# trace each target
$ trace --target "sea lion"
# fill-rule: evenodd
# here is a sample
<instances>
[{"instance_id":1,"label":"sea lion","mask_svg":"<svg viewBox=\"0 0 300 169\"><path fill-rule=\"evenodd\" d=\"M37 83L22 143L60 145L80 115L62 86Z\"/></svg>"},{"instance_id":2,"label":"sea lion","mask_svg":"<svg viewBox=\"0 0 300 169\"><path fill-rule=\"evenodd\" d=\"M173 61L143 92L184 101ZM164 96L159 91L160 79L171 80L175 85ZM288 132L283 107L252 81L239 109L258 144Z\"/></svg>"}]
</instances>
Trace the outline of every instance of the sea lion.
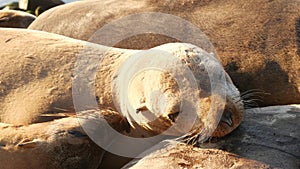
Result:
<instances>
[{"instance_id":1,"label":"sea lion","mask_svg":"<svg viewBox=\"0 0 300 169\"><path fill-rule=\"evenodd\" d=\"M96 107L89 107L90 103L85 99L86 95L98 98L100 109L110 109L118 112L134 128L139 128L143 132L153 134L160 133L177 123L177 116L188 122L194 113L192 127L187 131L196 137L200 134L209 137L213 136L221 137L231 132L240 124L242 117L243 105L238 91L222 67L216 59L210 60L212 55L207 53L200 48L190 44L180 43L165 44L152 49L159 52L158 62L166 63L162 57L169 55L164 55L165 51L179 61L172 63L171 67L177 76L182 78L176 79L170 72L150 70L131 77L127 95L118 90L126 85L117 80L129 74L122 69L127 61L137 55L146 56L141 50L130 50L107 47L69 38L59 35L39 31L15 29L0 29L0 45L2 62L0 64L1 95L0 100L1 122L17 124L28 124L38 120L39 116L43 113L53 113L65 110L70 112L80 103L73 102L72 97L82 97L78 111ZM188 81L180 64L184 66L191 72L198 87L194 88L180 87L181 81ZM216 90L210 90L211 84L209 83L210 77L205 70L205 66L213 68L216 78L215 80L220 80L220 75L224 75L225 82L216 83ZM156 119L143 123L130 118L137 114L145 117L150 114ZM95 92L76 82L81 77L88 86L95 86ZM180 133L186 130L180 122L173 131ZM181 99L186 100L188 108L181 112ZM133 110L123 111L122 105L127 106L131 105ZM100 65L96 64L88 64L99 60L99 56L102 56ZM91 69L96 73L96 78L90 78ZM218 91L225 91L227 97L222 97ZM83 74L77 74L74 70L78 69ZM198 68L197 64L204 64ZM195 93L196 99L191 97ZM166 68L171 65L165 64Z\"/></svg>"},{"instance_id":2,"label":"sea lion","mask_svg":"<svg viewBox=\"0 0 300 169\"><path fill-rule=\"evenodd\" d=\"M25 0L20 0L19 3L19 8L23 10L28 11L26 10L34 11L36 15L38 15L47 10L53 7L64 4L64 2L60 0L42 0L44 1L36 0L29 0L31 1Z\"/></svg>"},{"instance_id":3,"label":"sea lion","mask_svg":"<svg viewBox=\"0 0 300 169\"><path fill-rule=\"evenodd\" d=\"M153 164L155 164L155 168L212 168L210 169L225 168L236 169L241 167L244 168L253 168L266 169L270 168L270 165L248 158L242 157L237 155L223 150L206 148L206 149L199 148L173 141L168 140L161 143L161 145L147 153L144 158L138 160L134 160L125 165L122 169L128 168L139 169L148 168L148 167L152 168Z\"/></svg>"},{"instance_id":4,"label":"sea lion","mask_svg":"<svg viewBox=\"0 0 300 169\"><path fill-rule=\"evenodd\" d=\"M23 126L17 126L9 124L0 123L0 129L1 133L0 140L0 156L1 158L0 169L14 169L18 168L27 169L55 169L78 168L85 168L94 169L98 167L102 157L103 151L100 147L91 141L84 133L76 117L70 117L66 118Z\"/></svg>"},{"instance_id":5,"label":"sea lion","mask_svg":"<svg viewBox=\"0 0 300 169\"><path fill-rule=\"evenodd\" d=\"M34 21L36 17L33 15L25 12L13 10L0 10L0 27L20 28L26 28Z\"/></svg>"},{"instance_id":6,"label":"sea lion","mask_svg":"<svg viewBox=\"0 0 300 169\"><path fill-rule=\"evenodd\" d=\"M253 89L258 89L266 93L250 99L251 100L261 100L256 103L262 106L284 104L300 103L300 75L299 54L300 48L299 43L299 16L300 2L296 0L260 1L261 0L247 1L238 1L234 0L222 1L178 0L174 1L168 0L128 0L124 1L114 0L92 0L66 4L49 10L44 13L28 27L30 29L41 30L67 36L78 39L87 40L99 29L107 24L131 14L135 14L147 12L160 12L178 16L192 23L201 29L209 37L221 58L222 63L228 73L238 88L242 92L246 92ZM114 46L116 47L136 49L141 49L150 48L165 43L179 41L170 37L154 34L142 34L123 40ZM189 32L183 27L175 26L178 32ZM160 24L169 24L168 19ZM136 27L136 24L131 26Z\"/></svg>"}]
</instances>

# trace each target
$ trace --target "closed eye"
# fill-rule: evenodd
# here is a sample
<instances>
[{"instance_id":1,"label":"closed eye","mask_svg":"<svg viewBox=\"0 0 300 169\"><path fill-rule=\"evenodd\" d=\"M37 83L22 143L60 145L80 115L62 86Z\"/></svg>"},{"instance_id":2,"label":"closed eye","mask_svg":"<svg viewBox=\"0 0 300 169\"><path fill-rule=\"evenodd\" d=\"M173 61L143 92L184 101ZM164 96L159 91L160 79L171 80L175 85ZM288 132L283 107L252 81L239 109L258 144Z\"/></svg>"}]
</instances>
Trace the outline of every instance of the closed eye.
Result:
<instances>
[{"instance_id":1,"label":"closed eye","mask_svg":"<svg viewBox=\"0 0 300 169\"><path fill-rule=\"evenodd\" d=\"M177 118L179 114L179 112L176 112L168 115L169 119L173 122L175 122L175 121Z\"/></svg>"}]
</instances>

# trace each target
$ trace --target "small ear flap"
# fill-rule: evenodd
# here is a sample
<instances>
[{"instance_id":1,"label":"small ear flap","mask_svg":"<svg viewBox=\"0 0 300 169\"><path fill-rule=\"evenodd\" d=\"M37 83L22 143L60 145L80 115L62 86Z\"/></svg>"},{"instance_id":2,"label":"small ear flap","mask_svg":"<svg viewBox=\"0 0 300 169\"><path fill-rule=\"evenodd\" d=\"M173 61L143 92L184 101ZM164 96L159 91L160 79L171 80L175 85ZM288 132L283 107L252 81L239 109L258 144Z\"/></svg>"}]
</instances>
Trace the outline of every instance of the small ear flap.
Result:
<instances>
[{"instance_id":1,"label":"small ear flap","mask_svg":"<svg viewBox=\"0 0 300 169\"><path fill-rule=\"evenodd\" d=\"M0 22L6 22L10 20L10 17L6 16L0 18Z\"/></svg>"},{"instance_id":2,"label":"small ear flap","mask_svg":"<svg viewBox=\"0 0 300 169\"><path fill-rule=\"evenodd\" d=\"M136 112L137 114L142 111L146 111L149 110L146 105L145 103L141 104L136 110Z\"/></svg>"}]
</instances>

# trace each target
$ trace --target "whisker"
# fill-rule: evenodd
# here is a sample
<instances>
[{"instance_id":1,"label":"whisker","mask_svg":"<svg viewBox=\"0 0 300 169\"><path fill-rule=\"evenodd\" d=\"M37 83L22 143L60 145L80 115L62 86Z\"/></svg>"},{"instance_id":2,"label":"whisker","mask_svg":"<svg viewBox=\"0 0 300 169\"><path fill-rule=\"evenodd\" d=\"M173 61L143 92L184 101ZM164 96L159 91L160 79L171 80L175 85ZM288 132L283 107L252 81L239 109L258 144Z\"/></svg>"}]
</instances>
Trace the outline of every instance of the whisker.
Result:
<instances>
[{"instance_id":1,"label":"whisker","mask_svg":"<svg viewBox=\"0 0 300 169\"><path fill-rule=\"evenodd\" d=\"M256 93L253 93L249 94L241 96L241 98L246 99L247 98L256 97L263 98L263 96L261 95L257 95Z\"/></svg>"},{"instance_id":2,"label":"whisker","mask_svg":"<svg viewBox=\"0 0 300 169\"><path fill-rule=\"evenodd\" d=\"M264 91L265 90L257 89L251 89L241 93L240 98L236 103L239 103L237 102L242 101L245 109L260 107L258 103L262 103L265 95L269 95L271 94Z\"/></svg>"},{"instance_id":3,"label":"whisker","mask_svg":"<svg viewBox=\"0 0 300 169\"><path fill-rule=\"evenodd\" d=\"M251 93L265 93L265 91L260 89L251 89L249 90L248 90L244 92L241 93L241 96Z\"/></svg>"},{"instance_id":4,"label":"whisker","mask_svg":"<svg viewBox=\"0 0 300 169\"><path fill-rule=\"evenodd\" d=\"M263 99L264 97L264 95L255 93L250 93L252 94L248 94L240 97L245 100L246 98L246 100L249 99L256 98Z\"/></svg>"},{"instance_id":5,"label":"whisker","mask_svg":"<svg viewBox=\"0 0 300 169\"><path fill-rule=\"evenodd\" d=\"M195 135L191 137L192 138L188 140L188 144L190 144L194 146L197 142L198 135Z\"/></svg>"},{"instance_id":6,"label":"whisker","mask_svg":"<svg viewBox=\"0 0 300 169\"><path fill-rule=\"evenodd\" d=\"M258 103L257 103L254 101L243 101L244 103L244 108L246 109L259 107Z\"/></svg>"},{"instance_id":7,"label":"whisker","mask_svg":"<svg viewBox=\"0 0 300 169\"><path fill-rule=\"evenodd\" d=\"M248 90L244 92L237 96L233 97L233 100L236 99L238 100L234 101L236 103L241 102L246 103L252 101L250 102L255 102L255 105L257 105L256 101L257 102L263 102L264 95L270 94L260 89L251 89L249 90Z\"/></svg>"},{"instance_id":8,"label":"whisker","mask_svg":"<svg viewBox=\"0 0 300 169\"><path fill-rule=\"evenodd\" d=\"M236 101L233 103L238 103L243 101L243 99L240 99Z\"/></svg>"},{"instance_id":9,"label":"whisker","mask_svg":"<svg viewBox=\"0 0 300 169\"><path fill-rule=\"evenodd\" d=\"M244 109L247 109L259 107L260 106L256 103L250 103L248 104L244 104Z\"/></svg>"},{"instance_id":10,"label":"whisker","mask_svg":"<svg viewBox=\"0 0 300 169\"><path fill-rule=\"evenodd\" d=\"M254 99L244 100L243 99L244 103L251 102L262 102L264 101L260 99L252 98Z\"/></svg>"},{"instance_id":11,"label":"whisker","mask_svg":"<svg viewBox=\"0 0 300 169\"><path fill-rule=\"evenodd\" d=\"M56 107L54 107L55 110L58 110L64 112L69 112L72 111L67 109Z\"/></svg>"}]
</instances>

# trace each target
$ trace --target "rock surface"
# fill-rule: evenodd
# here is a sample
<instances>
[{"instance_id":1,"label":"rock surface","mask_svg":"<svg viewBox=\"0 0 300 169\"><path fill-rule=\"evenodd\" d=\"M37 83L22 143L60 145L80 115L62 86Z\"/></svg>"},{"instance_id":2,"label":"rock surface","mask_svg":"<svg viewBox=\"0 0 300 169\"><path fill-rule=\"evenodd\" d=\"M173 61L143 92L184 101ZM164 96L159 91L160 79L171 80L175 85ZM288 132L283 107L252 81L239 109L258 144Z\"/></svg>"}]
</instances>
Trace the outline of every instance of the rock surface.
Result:
<instances>
[{"instance_id":1,"label":"rock surface","mask_svg":"<svg viewBox=\"0 0 300 169\"><path fill-rule=\"evenodd\" d=\"M158 168L195 168L199 167L204 168L280 168L298 169L300 165L300 132L300 105L288 105L286 106L275 106L246 110L244 120L238 129L224 138L218 139L219 140L213 139L208 142L203 144L198 148L185 145L173 141L162 143L144 153L144 158L140 160L135 160L129 163L127 166L133 166L133 168L148 168L155 165Z\"/></svg>"},{"instance_id":2,"label":"rock surface","mask_svg":"<svg viewBox=\"0 0 300 169\"><path fill-rule=\"evenodd\" d=\"M25 12L13 10L0 10L0 27L18 28L26 28L34 21L36 17L35 16Z\"/></svg>"},{"instance_id":3,"label":"rock surface","mask_svg":"<svg viewBox=\"0 0 300 169\"><path fill-rule=\"evenodd\" d=\"M76 2L64 5L47 11L31 24L29 28L51 32L79 39L88 40L95 32L103 26L115 20L131 14L143 12L162 12L178 16L194 24L202 30L209 36L219 55L226 70L232 78L234 82L241 92L247 91L253 89L259 89L269 94L256 94L263 96L260 105L274 105L283 104L300 103L300 61L299 56L300 46L299 42L300 2L297 0L280 0L264 1L256 0L248 1L226 0L206 1L184 0L176 1L164 0L160 1L152 0L144 0L140 1L128 0L124 1L112 0L92 0L90 1ZM162 36L151 34L142 34L126 39L114 45L118 47L129 48L148 48L168 42L178 41L171 37ZM176 30L186 33L185 26L181 27L177 25ZM169 24L167 20L160 23ZM123 30L116 30L120 32L114 34L119 34ZM249 106L253 106L253 102Z\"/></svg>"},{"instance_id":4,"label":"rock surface","mask_svg":"<svg viewBox=\"0 0 300 169\"><path fill-rule=\"evenodd\" d=\"M300 124L300 105L288 105L286 106L274 106L254 109L250 109L244 113L245 115L244 120L238 129L234 133L230 134L217 143L217 147L230 152L234 153L243 157L263 162L277 168L299 168L300 164Z\"/></svg>"}]
</instances>

